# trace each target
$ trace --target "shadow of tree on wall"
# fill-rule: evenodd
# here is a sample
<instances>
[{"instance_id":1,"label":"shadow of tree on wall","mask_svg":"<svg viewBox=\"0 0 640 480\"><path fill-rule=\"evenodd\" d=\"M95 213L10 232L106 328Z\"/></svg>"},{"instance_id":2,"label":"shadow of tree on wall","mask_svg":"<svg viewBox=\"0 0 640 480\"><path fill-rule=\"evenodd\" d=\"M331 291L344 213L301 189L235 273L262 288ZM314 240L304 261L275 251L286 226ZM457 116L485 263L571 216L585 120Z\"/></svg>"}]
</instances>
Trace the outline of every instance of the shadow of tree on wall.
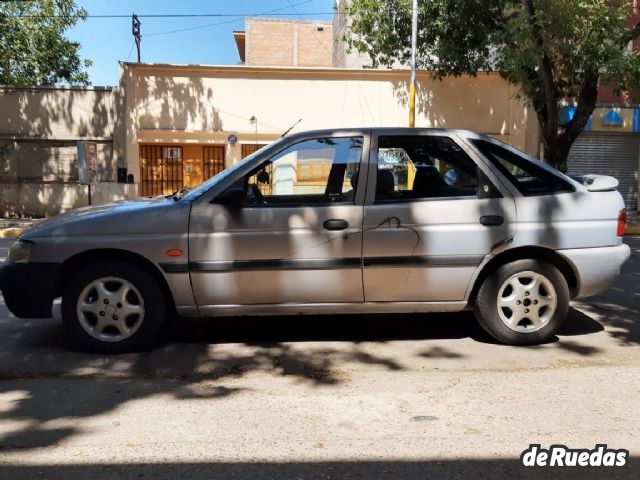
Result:
<instances>
[{"instance_id":1,"label":"shadow of tree on wall","mask_svg":"<svg viewBox=\"0 0 640 480\"><path fill-rule=\"evenodd\" d=\"M223 123L214 105L214 90L210 87L205 87L201 76L193 75L179 77L168 74L158 75L147 75L143 72L135 75L132 80L135 96L132 100L136 106L134 110L129 112L129 125L138 125L141 130L165 130L194 131L194 125L199 125L199 131L208 132L216 132L223 131ZM225 92L215 92L215 95L223 95ZM129 74L134 75L132 70Z\"/></svg>"},{"instance_id":2,"label":"shadow of tree on wall","mask_svg":"<svg viewBox=\"0 0 640 480\"><path fill-rule=\"evenodd\" d=\"M503 130L508 132L510 127L506 124L509 108L509 94L495 97L500 100L500 104L495 104L491 97L492 89L484 83L470 77L448 78L441 80L435 80L428 77L419 78L419 86L416 90L416 120L422 117L426 119L429 126L433 128L467 129L476 130L478 117L486 119L480 131L491 134L500 134ZM394 96L397 103L408 110L409 101L408 96L409 84L408 80L392 81ZM503 79L497 78L496 90L501 91L506 87Z\"/></svg>"},{"instance_id":3,"label":"shadow of tree on wall","mask_svg":"<svg viewBox=\"0 0 640 480\"><path fill-rule=\"evenodd\" d=\"M0 122L0 134L11 137L6 142L12 146L9 160L10 168L8 173L0 175L0 183L6 193L0 214L13 215L44 216L87 205L86 187L78 185L77 156L75 152L77 139L95 140L98 144L98 176L100 180L112 180L115 176L115 165L112 158L111 140L114 120L113 101L114 92L109 88L86 89L82 88L17 88L5 87L0 90L0 103L7 114Z\"/></svg>"}]
</instances>

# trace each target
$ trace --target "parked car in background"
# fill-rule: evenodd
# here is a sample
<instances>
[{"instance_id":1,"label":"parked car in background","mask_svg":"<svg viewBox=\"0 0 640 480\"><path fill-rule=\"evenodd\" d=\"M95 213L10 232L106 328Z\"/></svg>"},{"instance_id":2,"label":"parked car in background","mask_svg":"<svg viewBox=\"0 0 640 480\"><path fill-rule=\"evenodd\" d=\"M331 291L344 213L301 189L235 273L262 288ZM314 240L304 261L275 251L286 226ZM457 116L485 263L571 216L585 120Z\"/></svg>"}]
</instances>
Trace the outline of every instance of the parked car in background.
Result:
<instances>
[{"instance_id":1,"label":"parked car in background","mask_svg":"<svg viewBox=\"0 0 640 480\"><path fill-rule=\"evenodd\" d=\"M610 287L631 252L622 240L626 218L622 199L615 178L594 175L574 180L496 139L466 131L435 129L345 129L298 133L278 140L192 190L164 198L147 199L83 208L52 218L25 232L13 246L0 272L0 285L8 308L19 318L50 317L53 299L62 296L62 316L68 337L73 346L91 351L120 352L149 347L168 315L195 316L458 311L473 309L481 326L498 341L510 344L534 344L550 340L565 319L570 299L597 294Z\"/></svg>"}]
</instances>

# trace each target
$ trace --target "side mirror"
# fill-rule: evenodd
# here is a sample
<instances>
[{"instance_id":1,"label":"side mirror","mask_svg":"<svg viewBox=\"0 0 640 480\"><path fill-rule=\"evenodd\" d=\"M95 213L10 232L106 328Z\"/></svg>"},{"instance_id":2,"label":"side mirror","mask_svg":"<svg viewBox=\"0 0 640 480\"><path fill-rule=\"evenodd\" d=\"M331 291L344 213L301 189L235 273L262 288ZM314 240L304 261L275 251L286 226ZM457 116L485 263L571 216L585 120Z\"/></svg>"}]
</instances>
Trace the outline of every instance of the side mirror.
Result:
<instances>
[{"instance_id":1,"label":"side mirror","mask_svg":"<svg viewBox=\"0 0 640 480\"><path fill-rule=\"evenodd\" d=\"M246 197L244 188L236 187L233 186L222 192L209 203L222 205L231 208L240 208L244 205L244 201Z\"/></svg>"}]
</instances>

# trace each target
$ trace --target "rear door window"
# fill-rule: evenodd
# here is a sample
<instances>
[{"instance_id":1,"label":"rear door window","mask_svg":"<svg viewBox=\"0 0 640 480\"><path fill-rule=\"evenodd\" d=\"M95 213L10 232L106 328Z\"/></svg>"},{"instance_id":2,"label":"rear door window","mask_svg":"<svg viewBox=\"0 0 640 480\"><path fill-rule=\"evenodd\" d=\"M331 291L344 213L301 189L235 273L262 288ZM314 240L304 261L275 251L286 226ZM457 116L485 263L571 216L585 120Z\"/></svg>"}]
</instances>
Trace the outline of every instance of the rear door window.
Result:
<instances>
[{"instance_id":1,"label":"rear door window","mask_svg":"<svg viewBox=\"0 0 640 480\"><path fill-rule=\"evenodd\" d=\"M378 142L377 182L376 191L376 203L392 201L406 201L422 199L439 198L476 197L478 187L478 169L472 159L450 137L426 136L380 136Z\"/></svg>"}]
</instances>

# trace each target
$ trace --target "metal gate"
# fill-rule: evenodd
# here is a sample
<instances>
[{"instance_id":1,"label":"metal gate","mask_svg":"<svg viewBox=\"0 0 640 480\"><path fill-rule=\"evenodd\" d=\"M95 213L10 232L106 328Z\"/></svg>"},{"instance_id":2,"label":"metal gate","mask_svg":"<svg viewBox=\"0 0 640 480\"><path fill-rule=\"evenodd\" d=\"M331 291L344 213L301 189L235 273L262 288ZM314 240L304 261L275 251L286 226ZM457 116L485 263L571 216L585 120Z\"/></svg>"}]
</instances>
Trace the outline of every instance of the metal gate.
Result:
<instances>
[{"instance_id":1,"label":"metal gate","mask_svg":"<svg viewBox=\"0 0 640 480\"><path fill-rule=\"evenodd\" d=\"M224 170L225 166L225 146L205 146L203 149L203 173L204 177L203 180L206 180L216 175Z\"/></svg>"},{"instance_id":2,"label":"metal gate","mask_svg":"<svg viewBox=\"0 0 640 480\"><path fill-rule=\"evenodd\" d=\"M183 162L182 147L178 146L170 146L140 145L140 167L141 171L140 188L140 195L145 196L168 195L183 188Z\"/></svg>"},{"instance_id":3,"label":"metal gate","mask_svg":"<svg viewBox=\"0 0 640 480\"><path fill-rule=\"evenodd\" d=\"M624 199L627 209L634 211L638 209L638 172L640 160L640 135L636 134L612 133L582 133L572 147L568 160L568 173L577 175L588 174L596 174L609 175L618 179L619 183L618 189Z\"/></svg>"},{"instance_id":4,"label":"metal gate","mask_svg":"<svg viewBox=\"0 0 640 480\"><path fill-rule=\"evenodd\" d=\"M241 152L242 158L245 158L266 145L267 144L260 144L256 143L254 144L242 144L241 147Z\"/></svg>"}]
</instances>

